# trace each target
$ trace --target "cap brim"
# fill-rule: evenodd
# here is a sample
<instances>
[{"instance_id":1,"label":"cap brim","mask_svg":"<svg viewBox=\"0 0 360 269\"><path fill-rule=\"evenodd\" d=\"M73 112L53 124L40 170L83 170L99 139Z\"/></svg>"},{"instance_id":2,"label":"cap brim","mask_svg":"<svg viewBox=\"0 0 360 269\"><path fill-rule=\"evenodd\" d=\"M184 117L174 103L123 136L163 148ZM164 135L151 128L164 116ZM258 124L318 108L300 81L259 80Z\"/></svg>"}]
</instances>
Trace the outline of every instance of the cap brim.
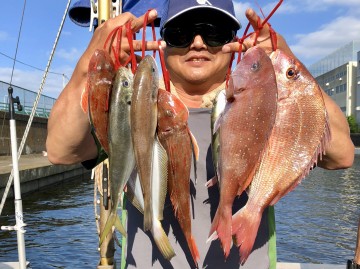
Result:
<instances>
[{"instance_id":1,"label":"cap brim","mask_svg":"<svg viewBox=\"0 0 360 269\"><path fill-rule=\"evenodd\" d=\"M215 20L220 24L230 25L234 30L239 30L241 27L241 25L237 18L230 13L222 9L218 8L214 6L195 6L183 10L179 12L171 17L163 24L160 22L161 29L169 25L169 24L178 23L182 20L186 23L190 21L192 22L194 21L207 19L209 23ZM193 14L191 14L197 12L195 17Z\"/></svg>"}]
</instances>

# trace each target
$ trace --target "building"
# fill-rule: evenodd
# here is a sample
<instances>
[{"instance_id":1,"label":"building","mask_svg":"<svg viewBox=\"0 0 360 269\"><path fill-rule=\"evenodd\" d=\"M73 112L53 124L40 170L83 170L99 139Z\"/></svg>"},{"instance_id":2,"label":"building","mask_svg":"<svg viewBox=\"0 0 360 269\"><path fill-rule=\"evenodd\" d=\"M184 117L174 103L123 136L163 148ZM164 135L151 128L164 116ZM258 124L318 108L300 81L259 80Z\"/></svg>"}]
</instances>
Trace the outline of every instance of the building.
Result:
<instances>
[{"instance_id":1,"label":"building","mask_svg":"<svg viewBox=\"0 0 360 269\"><path fill-rule=\"evenodd\" d=\"M309 70L322 88L339 106L346 116L354 116L358 124L360 124L360 41L352 41L309 67Z\"/></svg>"}]
</instances>

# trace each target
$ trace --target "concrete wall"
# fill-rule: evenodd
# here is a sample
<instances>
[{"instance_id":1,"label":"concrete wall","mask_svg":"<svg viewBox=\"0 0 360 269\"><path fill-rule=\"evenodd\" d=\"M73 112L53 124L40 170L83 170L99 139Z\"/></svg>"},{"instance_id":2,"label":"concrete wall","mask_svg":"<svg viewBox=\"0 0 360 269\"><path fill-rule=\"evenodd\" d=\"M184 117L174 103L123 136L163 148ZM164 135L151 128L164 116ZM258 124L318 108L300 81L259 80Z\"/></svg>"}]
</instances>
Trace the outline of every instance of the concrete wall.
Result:
<instances>
[{"instance_id":1,"label":"concrete wall","mask_svg":"<svg viewBox=\"0 0 360 269\"><path fill-rule=\"evenodd\" d=\"M45 118L34 117L33 121L30 128L25 144L22 154L29 154L40 153L45 150L45 144L47 133L47 119ZM11 155L10 135L9 118L9 112L0 111L0 156L4 156ZM15 116L18 147L19 147L27 125L28 124L29 116L27 115L16 114Z\"/></svg>"},{"instance_id":2,"label":"concrete wall","mask_svg":"<svg viewBox=\"0 0 360 269\"><path fill-rule=\"evenodd\" d=\"M41 166L36 168L26 169L19 171L19 176L21 183L21 194L29 193L40 190L41 188L57 183L72 179L77 178L87 179L91 177L91 170L87 170L79 164L74 165L55 165ZM9 179L10 173L6 173L4 174L0 174L0 197L2 197L4 193L4 190ZM11 190L8 195L7 198L13 197L13 187L11 187Z\"/></svg>"}]
</instances>

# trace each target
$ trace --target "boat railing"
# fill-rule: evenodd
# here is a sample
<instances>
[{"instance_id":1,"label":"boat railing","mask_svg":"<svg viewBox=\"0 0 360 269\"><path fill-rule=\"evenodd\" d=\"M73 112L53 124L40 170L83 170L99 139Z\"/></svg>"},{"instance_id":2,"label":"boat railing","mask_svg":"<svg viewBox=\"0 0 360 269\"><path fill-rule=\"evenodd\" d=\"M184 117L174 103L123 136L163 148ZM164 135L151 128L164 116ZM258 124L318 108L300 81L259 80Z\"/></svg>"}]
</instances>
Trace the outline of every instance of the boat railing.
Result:
<instances>
[{"instance_id":1,"label":"boat railing","mask_svg":"<svg viewBox=\"0 0 360 269\"><path fill-rule=\"evenodd\" d=\"M12 86L14 89L14 96L19 96L20 101L23 106L23 110L15 112L18 114L30 115L34 104L37 93L17 86L13 85ZM35 116L44 118L48 118L51 110L56 100L56 99L45 95L41 95L41 97L37 107L36 108ZM0 80L0 111L9 111L8 93L7 91L9 84Z\"/></svg>"}]
</instances>

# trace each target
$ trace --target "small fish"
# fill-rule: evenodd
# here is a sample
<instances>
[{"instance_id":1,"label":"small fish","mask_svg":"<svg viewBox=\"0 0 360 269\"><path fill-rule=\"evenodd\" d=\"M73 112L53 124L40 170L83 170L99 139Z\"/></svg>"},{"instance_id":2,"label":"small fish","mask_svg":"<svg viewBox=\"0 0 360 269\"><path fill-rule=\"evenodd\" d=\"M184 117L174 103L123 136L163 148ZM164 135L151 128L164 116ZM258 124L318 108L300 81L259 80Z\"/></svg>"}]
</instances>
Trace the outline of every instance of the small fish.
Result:
<instances>
[{"instance_id":1,"label":"small fish","mask_svg":"<svg viewBox=\"0 0 360 269\"><path fill-rule=\"evenodd\" d=\"M211 113L211 133L212 137L211 144L213 165L214 165L215 176L206 183L206 186L209 187L215 185L218 180L218 169L219 143L219 130L215 131L215 125L218 120L221 116L225 108L227 100L226 99L226 94L225 90L221 90L216 96L213 102L213 105Z\"/></svg>"},{"instance_id":2,"label":"small fish","mask_svg":"<svg viewBox=\"0 0 360 269\"><path fill-rule=\"evenodd\" d=\"M232 207L235 197L243 192L248 186L260 162L260 158L268 141L272 129L274 124L277 107L277 88L274 70L270 59L267 55L264 50L258 47L253 47L247 51L242 60L236 67L230 77L229 86L226 91L227 102L222 116L216 124L216 129L219 128L219 142L220 146L218 167L220 180L220 199L217 211L213 220L208 241L219 238L222 245L225 257L228 257L232 241L232 229L237 226L232 226Z\"/></svg>"},{"instance_id":3,"label":"small fish","mask_svg":"<svg viewBox=\"0 0 360 269\"><path fill-rule=\"evenodd\" d=\"M104 150L108 153L109 152L108 135L109 102L112 83L116 72L113 61L108 53L103 50L96 50L89 61L87 84L81 95L81 102L80 104L83 111L89 115L90 122L94 130L96 136Z\"/></svg>"},{"instance_id":4,"label":"small fish","mask_svg":"<svg viewBox=\"0 0 360 269\"><path fill-rule=\"evenodd\" d=\"M195 263L199 260L199 252L191 232L190 197L190 176L192 159L193 153L192 148L194 148L196 159L198 159L199 150L195 139L189 129L187 124L189 113L186 107L179 98L164 90L159 90L158 95L158 126L157 133L160 141L167 153L169 159L168 172L168 190L175 214L186 240Z\"/></svg>"},{"instance_id":5,"label":"small fish","mask_svg":"<svg viewBox=\"0 0 360 269\"><path fill-rule=\"evenodd\" d=\"M131 134L134 148L136 164L138 171L141 183L144 199L144 231L150 230L152 225L151 192L152 159L154 146L157 121L157 98L159 85L158 76L158 71L156 63L153 57L147 54L141 61L134 76L134 89L131 104Z\"/></svg>"},{"instance_id":6,"label":"small fish","mask_svg":"<svg viewBox=\"0 0 360 269\"><path fill-rule=\"evenodd\" d=\"M130 69L121 66L117 71L111 94L111 103L110 103L108 135L109 143L109 175L111 199L112 205L111 210L103 231L101 234L100 245L112 229L113 225L121 232L123 236L126 236L126 232L117 214L118 205L123 206L122 201L123 190L135 166L135 160L132 143L130 129L130 110L133 87L133 75Z\"/></svg>"},{"instance_id":7,"label":"small fish","mask_svg":"<svg viewBox=\"0 0 360 269\"><path fill-rule=\"evenodd\" d=\"M270 137L269 142L262 157L260 165L252 181L248 194L249 198L245 206L234 215L232 224L237 246L239 246L240 258L243 265L252 249L257 233L262 214L265 208L278 202L281 198L294 189L309 172L323 152L330 138L330 132L326 109L321 90L316 81L301 62L279 50L270 55L276 75L278 94L278 107L275 124Z\"/></svg>"},{"instance_id":8,"label":"small fish","mask_svg":"<svg viewBox=\"0 0 360 269\"><path fill-rule=\"evenodd\" d=\"M169 260L175 256L175 253L164 230L160 221L163 219L163 213L167 191L168 163L168 159L166 151L160 143L157 136L156 137L153 154L153 166L151 179L152 213L152 225L151 232L155 242L159 250L165 259ZM127 197L142 214L144 213L144 200L139 177L137 173L133 173L132 177L129 179L127 191Z\"/></svg>"}]
</instances>

